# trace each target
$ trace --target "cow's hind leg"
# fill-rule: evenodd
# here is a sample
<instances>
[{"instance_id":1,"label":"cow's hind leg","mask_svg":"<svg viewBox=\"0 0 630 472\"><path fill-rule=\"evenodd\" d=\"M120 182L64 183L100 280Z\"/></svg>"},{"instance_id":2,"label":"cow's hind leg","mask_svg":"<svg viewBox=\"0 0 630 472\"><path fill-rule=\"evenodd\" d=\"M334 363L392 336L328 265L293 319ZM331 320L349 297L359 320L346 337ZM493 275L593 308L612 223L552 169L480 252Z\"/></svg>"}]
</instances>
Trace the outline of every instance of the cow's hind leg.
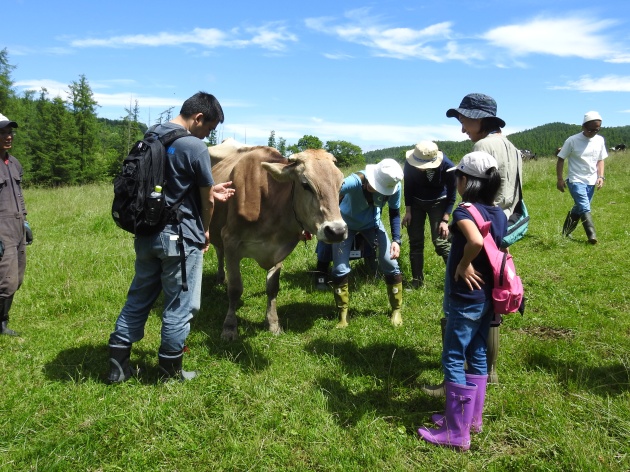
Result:
<instances>
[{"instance_id":1,"label":"cow's hind leg","mask_svg":"<svg viewBox=\"0 0 630 472\"><path fill-rule=\"evenodd\" d=\"M279 262L268 271L266 281L267 307L267 313L266 313L269 330L273 334L277 335L282 333L282 328L280 327L277 312L277 295L279 291L279 280L282 267L282 262Z\"/></svg>"},{"instance_id":2,"label":"cow's hind leg","mask_svg":"<svg viewBox=\"0 0 630 472\"><path fill-rule=\"evenodd\" d=\"M225 258L228 278L227 289L229 305L227 314L223 324L223 328L221 338L227 341L235 341L238 337L236 310L240 301L243 291L243 284L240 269L240 257L231 256L229 251L225 251L226 256Z\"/></svg>"}]
</instances>

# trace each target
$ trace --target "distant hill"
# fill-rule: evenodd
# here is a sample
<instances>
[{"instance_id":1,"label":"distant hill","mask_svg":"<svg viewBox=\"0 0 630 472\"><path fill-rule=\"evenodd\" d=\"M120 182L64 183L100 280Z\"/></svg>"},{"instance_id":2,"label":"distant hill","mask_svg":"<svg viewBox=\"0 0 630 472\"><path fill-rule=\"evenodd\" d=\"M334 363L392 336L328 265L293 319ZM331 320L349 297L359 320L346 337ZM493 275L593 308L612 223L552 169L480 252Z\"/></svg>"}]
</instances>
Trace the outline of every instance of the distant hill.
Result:
<instances>
[{"instance_id":1,"label":"distant hill","mask_svg":"<svg viewBox=\"0 0 630 472\"><path fill-rule=\"evenodd\" d=\"M567 137L580 131L581 126L556 122L547 124L531 129L507 135L511 142L519 149L527 149L541 157L555 157L555 150L562 145ZM400 162L404 162L405 152L413 148L415 143L405 146L401 146L366 152L364 156L367 163L374 163L386 158L392 158ZM600 133L605 139L608 148L623 143L630 145L630 125L620 127L603 127ZM472 149L473 143L469 140L463 141L436 141L440 149L453 160L457 161Z\"/></svg>"}]
</instances>

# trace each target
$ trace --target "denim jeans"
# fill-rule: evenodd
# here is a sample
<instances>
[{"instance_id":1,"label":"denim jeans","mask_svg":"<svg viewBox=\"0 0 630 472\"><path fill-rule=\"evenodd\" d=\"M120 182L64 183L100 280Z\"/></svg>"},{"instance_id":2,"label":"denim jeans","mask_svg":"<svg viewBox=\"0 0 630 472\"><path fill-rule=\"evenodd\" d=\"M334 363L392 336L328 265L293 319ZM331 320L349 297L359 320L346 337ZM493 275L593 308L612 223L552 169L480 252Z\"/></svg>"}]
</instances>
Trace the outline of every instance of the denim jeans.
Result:
<instances>
[{"instance_id":1,"label":"denim jeans","mask_svg":"<svg viewBox=\"0 0 630 472\"><path fill-rule=\"evenodd\" d=\"M425 223L428 216L431 236L436 253L441 257L449 256L450 248L450 240L439 238L439 226L444 216L445 205L445 201L441 200L436 201L420 202L414 201L411 207L411 222L407 228L409 238L410 256L418 255L424 255L425 239Z\"/></svg>"},{"instance_id":2,"label":"denim jeans","mask_svg":"<svg viewBox=\"0 0 630 472\"><path fill-rule=\"evenodd\" d=\"M144 338L144 328L151 309L162 290L164 294L164 303L162 317L161 342L160 350L165 351L182 351L190 329L190 321L200 308L203 255L202 249L184 239L184 250L186 257L186 272L189 291L183 291L180 251L178 244L178 234L165 230L155 235L136 237L134 244L136 254L135 275L128 292L127 300L116 322L115 329L110 338L110 342L134 343Z\"/></svg>"},{"instance_id":3,"label":"denim jeans","mask_svg":"<svg viewBox=\"0 0 630 472\"><path fill-rule=\"evenodd\" d=\"M493 317L493 304L491 298L482 303L471 303L450 298L446 304L448 310L442 358L445 381L466 385L464 366L464 360L468 365L468 373L475 375L487 375L486 347L490 324Z\"/></svg>"},{"instance_id":4,"label":"denim jeans","mask_svg":"<svg viewBox=\"0 0 630 472\"><path fill-rule=\"evenodd\" d=\"M380 220L378 226L379 227L360 231L367 241L372 242L376 241L377 247L378 262L379 270L385 277L397 275L401 273L397 260L390 259L390 241L383 225ZM357 231L349 229L347 239L339 243L332 244L333 256L333 268L331 273L333 280L342 278L350 273L350 252Z\"/></svg>"},{"instance_id":5,"label":"denim jeans","mask_svg":"<svg viewBox=\"0 0 630 472\"><path fill-rule=\"evenodd\" d=\"M568 182L568 189L575 203L570 212L575 215L581 215L591 211L590 203L593 197L595 186L593 185L587 185L583 183L572 183Z\"/></svg>"}]
</instances>

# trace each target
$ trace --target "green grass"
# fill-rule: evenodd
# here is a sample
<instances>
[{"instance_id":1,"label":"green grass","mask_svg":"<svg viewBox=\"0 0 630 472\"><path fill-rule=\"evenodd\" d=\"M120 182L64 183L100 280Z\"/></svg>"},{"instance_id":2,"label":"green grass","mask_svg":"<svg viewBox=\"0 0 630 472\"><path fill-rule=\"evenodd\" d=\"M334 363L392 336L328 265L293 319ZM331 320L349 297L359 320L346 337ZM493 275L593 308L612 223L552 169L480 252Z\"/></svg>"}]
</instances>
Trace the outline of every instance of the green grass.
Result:
<instances>
[{"instance_id":1,"label":"green grass","mask_svg":"<svg viewBox=\"0 0 630 472\"><path fill-rule=\"evenodd\" d=\"M135 345L131 360L143 370L140 378L114 387L102 383L107 370L107 342L133 274L132 237L115 227L109 215L112 188L107 185L52 190L29 189L25 192L36 243L29 248L26 281L15 297L11 326L22 333L22 338L0 337L0 471L295 470L609 470L630 471L630 303L628 298L630 173L626 155L613 155L606 162L606 185L594 198L593 213L600 244L589 246L580 225L571 239L560 237L561 225L572 198L555 190L555 160L543 159L525 164L525 196L532 218L528 236L512 249L528 298L526 315L509 315L502 328L499 362L500 385L488 389L483 433L473 436L471 451L463 454L419 442L414 431L444 404L422 394L420 384L441 380L439 325L442 292L443 262L426 248L426 287L405 295L402 329L389 326L385 282L362 275L359 260L351 284L351 320L347 330L336 330L332 294L314 291L309 272L315 267L314 240L301 245L286 259L277 306L285 334L273 337L265 329L265 272L248 259L242 262L246 290L238 313L240 340L231 344L221 341L220 332L227 305L225 287L213 285L217 261L212 251L205 258L202 310L194 320L184 365L201 373L193 382L160 384L156 380L157 349L159 344L160 310L155 309L147 325L145 338ZM408 247L403 243L402 268L408 274Z\"/></svg>"}]
</instances>

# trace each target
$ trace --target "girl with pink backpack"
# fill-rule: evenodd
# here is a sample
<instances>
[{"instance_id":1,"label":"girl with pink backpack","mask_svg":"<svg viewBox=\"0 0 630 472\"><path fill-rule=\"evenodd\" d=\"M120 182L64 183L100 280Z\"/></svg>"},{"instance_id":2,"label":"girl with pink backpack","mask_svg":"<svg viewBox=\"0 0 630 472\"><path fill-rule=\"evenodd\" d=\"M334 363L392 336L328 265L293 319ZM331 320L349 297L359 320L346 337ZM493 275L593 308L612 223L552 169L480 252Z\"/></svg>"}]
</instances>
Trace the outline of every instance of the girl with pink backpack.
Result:
<instances>
[{"instance_id":1,"label":"girl with pink backpack","mask_svg":"<svg viewBox=\"0 0 630 472\"><path fill-rule=\"evenodd\" d=\"M445 379L446 400L445 413L433 415L432 420L437 428L420 427L417 432L423 440L436 445L451 447L464 451L470 449L470 432L480 432L488 376L486 356L487 341L490 325L494 315L492 292L494 285L493 269L484 249L484 239L471 213L464 204L453 211L451 228L452 243L446 271L444 302L447 318L442 357L442 363ZM501 180L496 159L484 151L475 151L464 156L458 165L447 171L455 171L457 190L463 201L473 206L490 225L490 233L499 248L507 229L507 219L500 207L494 205L495 198L501 184ZM463 369L466 362L468 370Z\"/></svg>"}]
</instances>

